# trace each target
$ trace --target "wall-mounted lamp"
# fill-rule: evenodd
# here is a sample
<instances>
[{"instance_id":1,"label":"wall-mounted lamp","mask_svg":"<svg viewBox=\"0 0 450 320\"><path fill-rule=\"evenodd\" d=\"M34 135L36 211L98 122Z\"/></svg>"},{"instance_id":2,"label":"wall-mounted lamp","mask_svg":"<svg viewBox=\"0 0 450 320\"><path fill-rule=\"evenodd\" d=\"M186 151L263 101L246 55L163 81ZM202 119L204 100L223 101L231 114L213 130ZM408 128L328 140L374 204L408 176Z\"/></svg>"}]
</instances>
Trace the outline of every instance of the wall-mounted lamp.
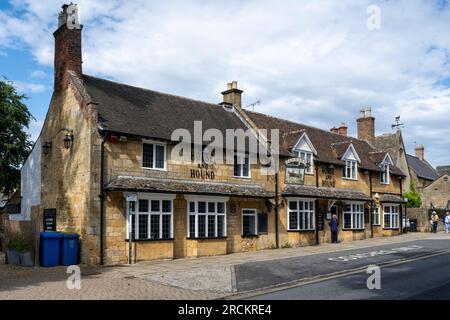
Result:
<instances>
[{"instance_id":1,"label":"wall-mounted lamp","mask_svg":"<svg viewBox=\"0 0 450 320\"><path fill-rule=\"evenodd\" d=\"M42 146L43 153L46 155L48 155L50 152L52 147L52 143L50 142L45 142Z\"/></svg>"},{"instance_id":2,"label":"wall-mounted lamp","mask_svg":"<svg viewBox=\"0 0 450 320\"><path fill-rule=\"evenodd\" d=\"M68 150L69 149L72 147L73 143L74 135L72 130L68 130L68 131L65 136L63 140L64 146L64 148Z\"/></svg>"},{"instance_id":3,"label":"wall-mounted lamp","mask_svg":"<svg viewBox=\"0 0 450 320\"><path fill-rule=\"evenodd\" d=\"M380 196L379 193L376 193L375 196L374 195L376 201L379 201L380 200Z\"/></svg>"},{"instance_id":4,"label":"wall-mounted lamp","mask_svg":"<svg viewBox=\"0 0 450 320\"><path fill-rule=\"evenodd\" d=\"M66 133L63 139L63 144L65 149L67 150L71 148L73 144L74 138L73 130L71 129L64 128L60 130L59 130L51 140L53 140L60 132L65 131ZM46 141L42 146L42 150L44 154L45 155L46 155L50 154L52 147L52 142L50 141Z\"/></svg>"}]
</instances>

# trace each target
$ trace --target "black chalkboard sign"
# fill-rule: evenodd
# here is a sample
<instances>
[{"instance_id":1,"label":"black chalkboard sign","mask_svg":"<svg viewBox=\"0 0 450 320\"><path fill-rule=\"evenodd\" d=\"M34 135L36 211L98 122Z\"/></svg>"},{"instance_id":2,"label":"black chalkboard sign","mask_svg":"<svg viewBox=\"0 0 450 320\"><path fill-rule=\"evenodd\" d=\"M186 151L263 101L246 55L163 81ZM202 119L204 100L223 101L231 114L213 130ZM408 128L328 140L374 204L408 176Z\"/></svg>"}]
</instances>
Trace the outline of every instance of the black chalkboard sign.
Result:
<instances>
[{"instance_id":1,"label":"black chalkboard sign","mask_svg":"<svg viewBox=\"0 0 450 320\"><path fill-rule=\"evenodd\" d=\"M317 228L319 231L323 231L324 229L324 216L323 212L321 208L320 207L317 211L317 216L318 214L317 221Z\"/></svg>"},{"instance_id":2,"label":"black chalkboard sign","mask_svg":"<svg viewBox=\"0 0 450 320\"><path fill-rule=\"evenodd\" d=\"M56 209L46 209L44 210L44 214L43 221L44 231L56 231Z\"/></svg>"}]
</instances>

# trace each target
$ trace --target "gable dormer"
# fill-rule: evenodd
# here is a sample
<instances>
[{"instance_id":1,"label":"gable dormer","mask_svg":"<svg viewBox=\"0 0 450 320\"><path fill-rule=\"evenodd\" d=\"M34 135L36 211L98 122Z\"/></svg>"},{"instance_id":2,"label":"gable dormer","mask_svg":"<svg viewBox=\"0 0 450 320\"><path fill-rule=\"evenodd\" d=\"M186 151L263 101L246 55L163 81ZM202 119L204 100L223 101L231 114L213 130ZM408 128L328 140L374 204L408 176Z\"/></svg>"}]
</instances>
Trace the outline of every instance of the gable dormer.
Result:
<instances>
[{"instance_id":1,"label":"gable dormer","mask_svg":"<svg viewBox=\"0 0 450 320\"><path fill-rule=\"evenodd\" d=\"M381 184L390 184L390 166L394 165L393 164L393 162L392 158L389 153L386 153L386 154L383 160L379 165L381 170L380 179Z\"/></svg>"},{"instance_id":2,"label":"gable dormer","mask_svg":"<svg viewBox=\"0 0 450 320\"><path fill-rule=\"evenodd\" d=\"M304 160L306 164L306 168L305 173L308 174L314 174L314 162L313 160L314 156L317 156L317 152L314 146L308 136L306 132L302 134L302 135L298 141L295 145L293 149L293 152L297 154L300 159Z\"/></svg>"},{"instance_id":3,"label":"gable dormer","mask_svg":"<svg viewBox=\"0 0 450 320\"><path fill-rule=\"evenodd\" d=\"M343 172L343 178L346 179L353 180L357 180L358 178L358 164L362 162L355 148L351 142L350 144L345 152L341 158L341 160L345 162L345 166Z\"/></svg>"},{"instance_id":4,"label":"gable dormer","mask_svg":"<svg viewBox=\"0 0 450 320\"><path fill-rule=\"evenodd\" d=\"M357 163L361 163L361 160L355 148L352 143L351 143L341 158L341 160L346 161L356 161Z\"/></svg>"}]
</instances>

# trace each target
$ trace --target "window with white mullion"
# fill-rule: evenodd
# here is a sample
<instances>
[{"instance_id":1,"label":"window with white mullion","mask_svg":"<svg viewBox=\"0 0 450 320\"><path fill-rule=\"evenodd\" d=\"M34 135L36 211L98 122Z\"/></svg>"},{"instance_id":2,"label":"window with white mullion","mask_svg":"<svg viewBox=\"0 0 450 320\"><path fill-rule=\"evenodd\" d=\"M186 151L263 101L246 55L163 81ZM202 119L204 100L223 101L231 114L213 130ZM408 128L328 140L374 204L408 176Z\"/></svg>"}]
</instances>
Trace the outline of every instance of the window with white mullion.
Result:
<instances>
[{"instance_id":1,"label":"window with white mullion","mask_svg":"<svg viewBox=\"0 0 450 320\"><path fill-rule=\"evenodd\" d=\"M143 142L142 147L142 168L146 169L165 170L166 168L167 157L166 146L165 144L150 142Z\"/></svg>"},{"instance_id":2,"label":"window with white mullion","mask_svg":"<svg viewBox=\"0 0 450 320\"><path fill-rule=\"evenodd\" d=\"M314 170L313 158L313 154L312 152L300 151L298 153L300 159L304 161L306 165L305 172L305 173L309 174L313 174Z\"/></svg>"},{"instance_id":3,"label":"window with white mullion","mask_svg":"<svg viewBox=\"0 0 450 320\"><path fill-rule=\"evenodd\" d=\"M189 202L188 211L188 238L217 238L226 237L226 220L225 203L221 202L203 201L195 201Z\"/></svg>"},{"instance_id":4,"label":"window with white mullion","mask_svg":"<svg viewBox=\"0 0 450 320\"><path fill-rule=\"evenodd\" d=\"M357 162L353 160L346 160L344 170L344 178L348 179L357 180Z\"/></svg>"},{"instance_id":5,"label":"window with white mullion","mask_svg":"<svg viewBox=\"0 0 450 320\"><path fill-rule=\"evenodd\" d=\"M400 209L399 205L384 205L383 208L383 227L386 229L398 229L399 227L399 213Z\"/></svg>"},{"instance_id":6,"label":"window with white mullion","mask_svg":"<svg viewBox=\"0 0 450 320\"><path fill-rule=\"evenodd\" d=\"M390 184L390 166L388 164L384 164L386 165L383 165L381 175L381 183L384 184Z\"/></svg>"},{"instance_id":7,"label":"window with white mullion","mask_svg":"<svg viewBox=\"0 0 450 320\"><path fill-rule=\"evenodd\" d=\"M301 200L289 200L288 209L288 231L310 231L315 230L315 211L314 200L303 199Z\"/></svg>"},{"instance_id":8,"label":"window with white mullion","mask_svg":"<svg viewBox=\"0 0 450 320\"><path fill-rule=\"evenodd\" d=\"M364 221L364 204L362 203L348 203L344 205L343 215L344 219L344 224L343 229L346 230L362 230L365 228Z\"/></svg>"}]
</instances>

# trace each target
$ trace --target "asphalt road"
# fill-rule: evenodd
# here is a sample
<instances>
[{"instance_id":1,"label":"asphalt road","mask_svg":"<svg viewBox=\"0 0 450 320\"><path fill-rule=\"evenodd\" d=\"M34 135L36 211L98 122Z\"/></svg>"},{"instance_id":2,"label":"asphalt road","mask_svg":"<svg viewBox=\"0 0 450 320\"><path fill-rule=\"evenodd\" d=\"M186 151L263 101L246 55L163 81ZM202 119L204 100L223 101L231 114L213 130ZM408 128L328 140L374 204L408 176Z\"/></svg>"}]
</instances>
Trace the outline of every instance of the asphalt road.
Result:
<instances>
[{"instance_id":1,"label":"asphalt road","mask_svg":"<svg viewBox=\"0 0 450 320\"><path fill-rule=\"evenodd\" d=\"M450 300L450 254L446 254L425 259L389 267L381 268L381 290L369 290L366 283L369 275L364 272L356 274L323 281L311 284L254 297L251 299L264 300L374 300L380 299L389 300Z\"/></svg>"},{"instance_id":2,"label":"asphalt road","mask_svg":"<svg viewBox=\"0 0 450 320\"><path fill-rule=\"evenodd\" d=\"M253 290L255 297L261 289L262 291L275 286L296 285L300 280L326 277L331 274L344 274L348 271L373 265L381 266L405 259L414 259L440 252L450 250L450 240L423 240L411 242L351 250L271 261L266 261L236 266L236 283L238 292L245 293ZM368 291L366 282L369 275L364 272L360 274L342 277L266 295L262 293L256 298L283 299L360 299L375 298L402 299L406 296L401 294L404 285L405 293L410 297L428 290L447 290L450 283L450 273L449 269L450 253L446 255L401 265L382 268L382 280L386 285L380 292ZM390 291L387 285L390 280L395 288ZM357 290L363 290L367 291L364 295ZM418 289L413 290L416 284ZM450 299L449 293L446 299ZM343 296L342 291L347 293Z\"/></svg>"}]
</instances>

